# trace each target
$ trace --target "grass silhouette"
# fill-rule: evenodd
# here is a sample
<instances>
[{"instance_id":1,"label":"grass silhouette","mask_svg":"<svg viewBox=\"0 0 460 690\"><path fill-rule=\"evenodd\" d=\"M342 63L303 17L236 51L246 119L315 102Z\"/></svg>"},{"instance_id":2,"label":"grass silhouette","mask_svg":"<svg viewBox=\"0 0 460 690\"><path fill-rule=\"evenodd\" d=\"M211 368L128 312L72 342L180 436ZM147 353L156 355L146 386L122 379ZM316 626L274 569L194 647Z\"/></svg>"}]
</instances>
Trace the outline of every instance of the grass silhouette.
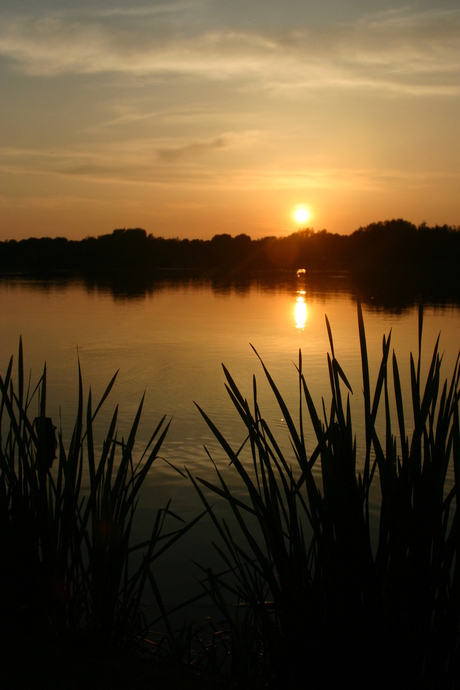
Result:
<instances>
[{"instance_id":1,"label":"grass silhouette","mask_svg":"<svg viewBox=\"0 0 460 690\"><path fill-rule=\"evenodd\" d=\"M85 631L101 643L123 645L145 632L146 625L142 610L142 598L149 583L154 583L153 564L162 553L192 526L183 524L165 535L165 519L180 519L170 509L170 503L158 511L148 542L132 544L132 528L141 487L159 452L169 427L164 417L160 420L139 460L135 461L134 445L143 405L142 399L126 440L117 436L117 407L113 413L99 455L94 437L94 423L115 382L116 374L111 380L98 404L93 408L91 389L84 407L82 376L79 368L77 415L71 440L66 450L60 430L56 441L51 421L46 415L46 368L33 391L25 381L22 343L20 341L16 385L13 380L13 358L11 358L5 378L0 378L0 425L2 436L0 452L0 548L2 556L0 569L0 603L2 627L7 631L19 624L24 626L51 627L56 631L80 634ZM89 476L89 487L83 487L83 475ZM38 417L32 419L32 409L38 410Z\"/></svg>"},{"instance_id":2,"label":"grass silhouette","mask_svg":"<svg viewBox=\"0 0 460 690\"><path fill-rule=\"evenodd\" d=\"M460 600L458 481L460 466L459 391L459 359L449 382L441 383L441 360L436 343L425 384L421 379L422 309L419 313L419 357L410 359L413 424L408 437L397 359L393 353L393 377L389 365L391 334L383 340L383 352L375 388L371 389L363 314L358 303L358 320L362 366L365 425L365 453L358 461L350 404L350 384L336 357L331 328L326 316L331 352L327 355L332 403L318 412L310 394L299 354L299 420L298 425L262 361L262 366L289 432L291 453L284 452L262 415L254 377L252 407L224 366L227 391L247 434L245 443L235 451L204 411L200 411L245 486L247 502L233 495L216 464L217 482L190 477L217 529L220 539L216 546L225 567L219 574L202 566L204 587L232 625L234 656L233 675L240 687L328 687L334 684L357 688L456 688L459 676ZM203 488L226 500L233 511L234 526L220 520ZM374 540L369 506L371 489L380 493L377 536ZM314 429L316 444L309 452L305 440L306 416ZM376 419L382 405L385 424L384 437L377 436ZM394 396L397 418L397 436L392 431L390 389ZM446 479L448 467L453 467L454 481L451 487Z\"/></svg>"}]
</instances>

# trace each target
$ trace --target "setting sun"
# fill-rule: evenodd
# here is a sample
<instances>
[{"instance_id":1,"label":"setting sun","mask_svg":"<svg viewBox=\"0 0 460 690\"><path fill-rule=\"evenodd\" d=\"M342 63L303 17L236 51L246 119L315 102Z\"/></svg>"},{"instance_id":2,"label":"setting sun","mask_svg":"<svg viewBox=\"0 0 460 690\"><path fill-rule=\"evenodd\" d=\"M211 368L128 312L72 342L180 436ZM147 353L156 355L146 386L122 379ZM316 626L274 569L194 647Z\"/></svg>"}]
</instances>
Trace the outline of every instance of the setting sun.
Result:
<instances>
[{"instance_id":1,"label":"setting sun","mask_svg":"<svg viewBox=\"0 0 460 690\"><path fill-rule=\"evenodd\" d=\"M297 223L302 224L309 220L311 214L310 213L308 209L303 206L299 206L294 209L293 215Z\"/></svg>"}]
</instances>

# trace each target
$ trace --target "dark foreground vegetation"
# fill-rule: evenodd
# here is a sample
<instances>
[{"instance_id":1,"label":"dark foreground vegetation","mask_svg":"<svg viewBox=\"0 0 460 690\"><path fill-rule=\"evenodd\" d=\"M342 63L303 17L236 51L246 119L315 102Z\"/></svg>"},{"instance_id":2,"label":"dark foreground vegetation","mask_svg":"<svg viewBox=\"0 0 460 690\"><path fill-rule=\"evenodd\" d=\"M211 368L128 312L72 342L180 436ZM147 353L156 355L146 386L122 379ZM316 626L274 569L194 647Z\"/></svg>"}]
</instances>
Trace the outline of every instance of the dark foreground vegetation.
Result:
<instances>
[{"instance_id":1,"label":"dark foreground vegetation","mask_svg":"<svg viewBox=\"0 0 460 690\"><path fill-rule=\"evenodd\" d=\"M116 411L98 458L93 439L94 420L112 385L94 409L90 394L84 410L81 388L75 429L68 448L59 430L56 466L50 467L54 454L53 431L46 419L46 372L35 390L28 389L20 350L15 384L12 363L1 380L0 529L0 650L8 655L1 670L20 677L31 662L35 688L42 671L51 688L58 672L70 673L68 687L104 687L103 677L113 679L112 687L145 687L324 688L328 687L442 689L458 688L460 675L460 518L458 489L460 466L460 386L459 359L448 380L443 380L437 342L430 362L421 363L423 313L419 319L419 354L410 359L412 411L404 410L398 363L391 351L391 334L383 337L381 365L375 383L370 382L363 316L358 304L358 322L362 362L365 433L362 453L353 431L349 399L350 385L338 361L328 320L330 402L316 410L298 357L299 408L289 411L268 371L262 366L289 431L291 452L286 453L265 421L254 378L252 404L246 400L225 368L227 390L248 437L242 447L233 449L204 410L200 411L247 489L246 502L233 496L215 462L216 483L188 474L192 489L201 496L205 513L184 526L167 506L159 512L149 542L132 546L130 538L138 493L166 437L167 425L161 420L144 452L138 460L133 446L142 405L127 440L116 438ZM200 529L201 518L214 521L217 548L223 563L220 573L198 563L204 592L219 608L229 627L230 666L219 664L220 645L215 635L190 664L193 629L173 630L155 580L161 554L175 539L187 539L188 529ZM150 588L163 619L164 637L154 639L141 605L145 588ZM233 524L223 522L209 501L209 492L224 499L233 510ZM306 442L307 419L316 439L309 449ZM40 651L55 659L55 665L39 660ZM377 517L369 508L379 495ZM89 474L89 488L82 490L82 477Z\"/></svg>"},{"instance_id":2,"label":"dark foreground vegetation","mask_svg":"<svg viewBox=\"0 0 460 690\"><path fill-rule=\"evenodd\" d=\"M216 234L211 240L166 239L148 234L142 229L119 229L110 234L74 241L63 238L32 238L19 241L11 240L0 243L0 271L20 270L44 274L63 270L94 274L117 271L150 274L158 270L169 269L218 272L223 271L244 272L277 268L337 271L344 270L357 274L384 271L425 276L449 274L457 269L460 259L460 228L450 226L416 226L407 221L399 219L372 224L349 235L330 234L325 230L318 232L306 229L282 238L270 237L254 240L247 235Z\"/></svg>"}]
</instances>

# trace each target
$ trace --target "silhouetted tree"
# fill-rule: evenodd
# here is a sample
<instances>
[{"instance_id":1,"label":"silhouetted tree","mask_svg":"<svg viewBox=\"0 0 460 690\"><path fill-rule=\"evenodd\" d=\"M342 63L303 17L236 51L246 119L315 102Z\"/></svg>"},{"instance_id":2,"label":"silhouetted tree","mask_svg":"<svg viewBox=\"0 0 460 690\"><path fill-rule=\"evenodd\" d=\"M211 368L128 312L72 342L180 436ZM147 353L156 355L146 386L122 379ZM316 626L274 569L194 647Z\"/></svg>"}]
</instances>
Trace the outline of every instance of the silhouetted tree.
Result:
<instances>
[{"instance_id":1,"label":"silhouetted tree","mask_svg":"<svg viewBox=\"0 0 460 690\"><path fill-rule=\"evenodd\" d=\"M397 275L399 281L455 281L460 260L460 228L453 226L428 227L424 222L418 227L402 219L392 219L362 227L350 235L331 234L324 230L316 232L308 228L285 237L268 236L254 241L244 233L232 237L229 233L216 234L211 240L191 240L148 235L143 228L117 229L111 233L76 241L60 237L52 239L48 237L0 242L0 271L23 271L47 276L63 270L96 275L116 274L120 276L136 273L148 276L159 270L205 271L209 274L244 272L255 270L305 268L311 271L347 271L375 282L378 276L390 272Z\"/></svg>"}]
</instances>

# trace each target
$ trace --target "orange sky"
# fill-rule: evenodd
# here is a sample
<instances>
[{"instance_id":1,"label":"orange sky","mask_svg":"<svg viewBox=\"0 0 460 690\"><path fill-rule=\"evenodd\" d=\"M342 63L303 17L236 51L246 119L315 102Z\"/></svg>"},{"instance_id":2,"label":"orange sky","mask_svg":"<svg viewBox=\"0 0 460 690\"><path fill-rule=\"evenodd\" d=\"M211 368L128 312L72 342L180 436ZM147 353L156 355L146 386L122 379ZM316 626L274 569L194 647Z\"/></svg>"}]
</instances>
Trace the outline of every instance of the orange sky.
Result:
<instances>
[{"instance_id":1,"label":"orange sky","mask_svg":"<svg viewBox=\"0 0 460 690\"><path fill-rule=\"evenodd\" d=\"M19 0L13 5L2 0L0 22L1 117L0 138L0 240L43 235L77 238L108 233L118 227L142 227L157 236L206 238L222 232L248 234L252 237L289 234L299 228L292 211L301 203L310 210L309 226L345 234L374 221L401 217L416 223L460 225L460 9L457 0L440 0L435 7L425 0L402 5L393 1L311 0L236 0L229 4L214 0L188 0L176 2L71 2L67 0Z\"/></svg>"}]
</instances>

